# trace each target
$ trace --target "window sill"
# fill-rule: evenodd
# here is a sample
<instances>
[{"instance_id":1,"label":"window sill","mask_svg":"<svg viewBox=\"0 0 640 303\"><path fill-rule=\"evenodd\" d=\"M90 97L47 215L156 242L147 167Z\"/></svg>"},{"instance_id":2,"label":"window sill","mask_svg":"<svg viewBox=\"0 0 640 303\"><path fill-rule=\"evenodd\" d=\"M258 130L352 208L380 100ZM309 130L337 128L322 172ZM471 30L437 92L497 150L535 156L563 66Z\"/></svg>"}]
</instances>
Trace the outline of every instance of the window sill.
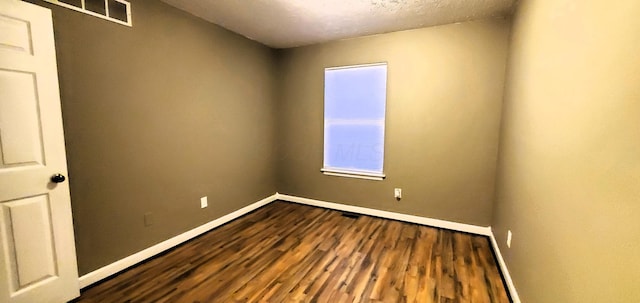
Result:
<instances>
[{"instance_id":1,"label":"window sill","mask_svg":"<svg viewBox=\"0 0 640 303\"><path fill-rule=\"evenodd\" d=\"M330 176L334 176L352 178L380 181L387 177L383 174L355 171L340 170L334 169L322 168L321 171L324 174Z\"/></svg>"}]
</instances>

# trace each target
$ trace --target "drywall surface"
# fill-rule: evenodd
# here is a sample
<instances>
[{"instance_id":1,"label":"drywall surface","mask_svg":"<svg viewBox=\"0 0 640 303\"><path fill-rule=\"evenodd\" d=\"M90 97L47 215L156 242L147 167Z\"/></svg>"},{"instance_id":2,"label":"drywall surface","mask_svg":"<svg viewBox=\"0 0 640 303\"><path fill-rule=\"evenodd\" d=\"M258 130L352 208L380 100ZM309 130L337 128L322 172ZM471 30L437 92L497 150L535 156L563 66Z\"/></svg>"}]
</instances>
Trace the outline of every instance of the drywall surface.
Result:
<instances>
[{"instance_id":1,"label":"drywall surface","mask_svg":"<svg viewBox=\"0 0 640 303\"><path fill-rule=\"evenodd\" d=\"M70 171L69 175L80 275L89 272L271 195L275 192L274 129L274 55L272 50L158 1L136 1L132 3L133 27L127 27L40 1L31 1L53 10L64 125ZM153 225L145 227L144 214L151 212ZM209 208L200 209L201 196L208 196Z\"/></svg>"},{"instance_id":2,"label":"drywall surface","mask_svg":"<svg viewBox=\"0 0 640 303\"><path fill-rule=\"evenodd\" d=\"M502 18L477 21L392 33L279 51L279 88L278 121L279 165L278 192L297 196L484 226L489 226L491 219L499 129L510 23ZM388 177L382 181L376 181L330 176L320 173L323 163L323 119L324 68L375 62L388 62L388 79L384 171ZM393 198L393 187L403 188L403 198L399 203Z\"/></svg>"},{"instance_id":3,"label":"drywall surface","mask_svg":"<svg viewBox=\"0 0 640 303\"><path fill-rule=\"evenodd\" d=\"M517 289L523 302L560 302L571 303L594 302L640 302L640 192L640 19L636 16L640 9L640 2L635 0L618 1L613 5L604 1L524 1L520 5L514 20L501 141L496 208L493 223L493 229ZM512 248L505 247L506 233L510 228L513 232Z\"/></svg>"}]
</instances>

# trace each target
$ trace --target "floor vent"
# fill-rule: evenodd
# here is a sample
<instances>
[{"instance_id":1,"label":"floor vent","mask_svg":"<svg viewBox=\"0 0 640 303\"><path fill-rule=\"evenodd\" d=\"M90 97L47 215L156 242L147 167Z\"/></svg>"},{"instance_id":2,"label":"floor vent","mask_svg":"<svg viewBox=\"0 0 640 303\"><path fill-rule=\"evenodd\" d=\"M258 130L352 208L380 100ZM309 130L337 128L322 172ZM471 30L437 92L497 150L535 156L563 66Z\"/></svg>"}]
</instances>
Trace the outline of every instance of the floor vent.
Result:
<instances>
[{"instance_id":1,"label":"floor vent","mask_svg":"<svg viewBox=\"0 0 640 303\"><path fill-rule=\"evenodd\" d=\"M357 219L361 216L359 214L344 212L342 212L341 216L353 219Z\"/></svg>"}]
</instances>

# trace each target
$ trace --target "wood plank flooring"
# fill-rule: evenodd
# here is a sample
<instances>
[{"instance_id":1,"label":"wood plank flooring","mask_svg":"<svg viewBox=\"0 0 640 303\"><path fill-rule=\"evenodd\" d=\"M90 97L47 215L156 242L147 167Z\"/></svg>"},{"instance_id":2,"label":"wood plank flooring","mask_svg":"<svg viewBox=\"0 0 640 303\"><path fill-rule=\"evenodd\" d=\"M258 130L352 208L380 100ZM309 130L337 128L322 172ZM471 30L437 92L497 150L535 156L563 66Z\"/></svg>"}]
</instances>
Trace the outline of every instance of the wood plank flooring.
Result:
<instances>
[{"instance_id":1,"label":"wood plank flooring","mask_svg":"<svg viewBox=\"0 0 640 303\"><path fill-rule=\"evenodd\" d=\"M275 202L205 234L170 251L84 290L76 302L324 302L435 302L439 303L466 302L510 302L487 238L407 223L365 216L354 219L343 216L341 212L284 202Z\"/></svg>"}]
</instances>

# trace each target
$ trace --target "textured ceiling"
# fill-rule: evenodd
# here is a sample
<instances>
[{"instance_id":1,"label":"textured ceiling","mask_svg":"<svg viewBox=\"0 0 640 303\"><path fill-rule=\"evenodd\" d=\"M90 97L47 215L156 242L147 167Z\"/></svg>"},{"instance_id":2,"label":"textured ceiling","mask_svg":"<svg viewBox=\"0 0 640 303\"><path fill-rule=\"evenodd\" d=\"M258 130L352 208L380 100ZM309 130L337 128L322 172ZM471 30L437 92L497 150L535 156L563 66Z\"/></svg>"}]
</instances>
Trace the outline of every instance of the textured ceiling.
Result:
<instances>
[{"instance_id":1,"label":"textured ceiling","mask_svg":"<svg viewBox=\"0 0 640 303\"><path fill-rule=\"evenodd\" d=\"M287 48L353 37L445 24L492 16L504 15L510 12L515 0L161 0L167 3L223 27L274 48Z\"/></svg>"}]
</instances>

